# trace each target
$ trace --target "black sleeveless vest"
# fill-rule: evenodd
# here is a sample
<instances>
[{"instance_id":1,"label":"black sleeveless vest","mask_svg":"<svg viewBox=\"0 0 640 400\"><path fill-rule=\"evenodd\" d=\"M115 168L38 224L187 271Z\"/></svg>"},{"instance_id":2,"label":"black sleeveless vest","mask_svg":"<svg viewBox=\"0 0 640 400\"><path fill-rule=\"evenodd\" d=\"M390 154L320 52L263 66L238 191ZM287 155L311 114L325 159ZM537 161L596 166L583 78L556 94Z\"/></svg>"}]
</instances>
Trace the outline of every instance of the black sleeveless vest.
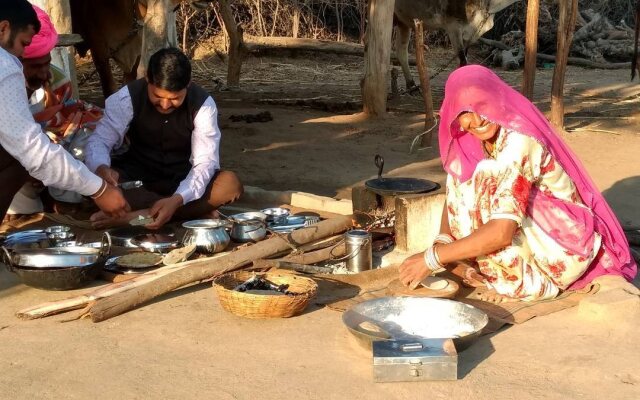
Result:
<instances>
[{"instance_id":1,"label":"black sleeveless vest","mask_svg":"<svg viewBox=\"0 0 640 400\"><path fill-rule=\"evenodd\" d=\"M130 142L129 150L118 160L114 159L114 166L121 168L133 179L149 182L171 181L176 185L186 177L191 168L189 159L191 154L191 139L194 126L193 120L202 105L209 95L204 89L192 83L188 86L185 100L181 106L169 114L163 114L157 111L154 105L150 102L147 90L148 85L145 79L139 79L127 85L130 93L133 109L133 116L127 135Z\"/></svg>"}]
</instances>

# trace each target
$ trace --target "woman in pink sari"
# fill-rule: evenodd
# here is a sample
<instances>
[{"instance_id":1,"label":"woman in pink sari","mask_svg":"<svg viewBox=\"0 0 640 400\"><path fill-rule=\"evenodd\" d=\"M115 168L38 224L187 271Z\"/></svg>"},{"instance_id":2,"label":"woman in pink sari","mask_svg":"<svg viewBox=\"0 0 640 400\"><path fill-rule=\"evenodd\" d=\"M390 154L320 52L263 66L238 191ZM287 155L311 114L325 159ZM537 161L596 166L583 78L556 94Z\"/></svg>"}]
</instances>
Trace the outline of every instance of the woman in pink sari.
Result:
<instances>
[{"instance_id":1,"label":"woman in pink sari","mask_svg":"<svg viewBox=\"0 0 640 400\"><path fill-rule=\"evenodd\" d=\"M485 299L498 302L513 299L529 301L553 298L562 290L582 288L600 275L615 274L632 281L637 271L627 241L617 219L577 158L540 111L528 100L485 67L474 65L460 68L451 74L446 85L439 130L439 144L443 166L448 174L446 186L446 206L443 211L441 231L432 247L405 260L400 269L400 279L406 285L414 287L428 275L442 267L455 268L462 262L472 260L464 273L467 283L486 284L490 289Z\"/></svg>"}]
</instances>

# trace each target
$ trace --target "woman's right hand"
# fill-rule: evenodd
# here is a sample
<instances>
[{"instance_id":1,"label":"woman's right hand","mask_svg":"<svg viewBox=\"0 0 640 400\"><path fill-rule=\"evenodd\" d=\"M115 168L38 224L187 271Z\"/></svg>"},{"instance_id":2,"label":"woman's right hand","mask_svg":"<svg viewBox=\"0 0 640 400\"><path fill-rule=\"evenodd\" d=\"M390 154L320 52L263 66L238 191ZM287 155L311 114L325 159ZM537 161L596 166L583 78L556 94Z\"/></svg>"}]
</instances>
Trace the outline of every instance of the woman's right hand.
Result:
<instances>
[{"instance_id":1,"label":"woman's right hand","mask_svg":"<svg viewBox=\"0 0 640 400\"><path fill-rule=\"evenodd\" d=\"M414 289L427 277L431 274L431 270L427 266L424 260L424 253L419 253L405 259L399 267L399 278L402 284L411 288Z\"/></svg>"},{"instance_id":2,"label":"woman's right hand","mask_svg":"<svg viewBox=\"0 0 640 400\"><path fill-rule=\"evenodd\" d=\"M115 170L103 164L99 166L96 170L96 174L109 184L114 185L112 186L117 186L119 181L119 173Z\"/></svg>"},{"instance_id":3,"label":"woman's right hand","mask_svg":"<svg viewBox=\"0 0 640 400\"><path fill-rule=\"evenodd\" d=\"M94 200L97 206L106 214L111 217L115 217L120 218L125 216L131 209L121 192L117 187L107 183L107 186L103 194L96 198Z\"/></svg>"}]
</instances>

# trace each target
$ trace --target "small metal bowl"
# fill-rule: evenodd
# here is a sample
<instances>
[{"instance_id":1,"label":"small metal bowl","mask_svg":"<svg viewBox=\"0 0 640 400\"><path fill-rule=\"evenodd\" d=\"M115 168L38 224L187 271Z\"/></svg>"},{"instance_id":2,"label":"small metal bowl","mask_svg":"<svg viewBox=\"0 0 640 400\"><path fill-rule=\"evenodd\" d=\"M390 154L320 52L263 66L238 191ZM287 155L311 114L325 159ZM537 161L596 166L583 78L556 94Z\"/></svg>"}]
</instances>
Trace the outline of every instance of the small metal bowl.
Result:
<instances>
[{"instance_id":1,"label":"small metal bowl","mask_svg":"<svg viewBox=\"0 0 640 400\"><path fill-rule=\"evenodd\" d=\"M135 236L131 239L131 243L136 246L151 252L156 252L163 253L179 247L179 243L174 235L158 234L149 233Z\"/></svg>"},{"instance_id":2,"label":"small metal bowl","mask_svg":"<svg viewBox=\"0 0 640 400\"><path fill-rule=\"evenodd\" d=\"M48 240L49 239L53 241L70 241L74 239L76 235L72 232L68 231L59 231L57 232L53 232L47 233Z\"/></svg>"},{"instance_id":3,"label":"small metal bowl","mask_svg":"<svg viewBox=\"0 0 640 400\"><path fill-rule=\"evenodd\" d=\"M72 231L70 230L72 229L68 226L60 225L56 225L45 228L44 231L45 233L49 234L64 233Z\"/></svg>"},{"instance_id":4,"label":"small metal bowl","mask_svg":"<svg viewBox=\"0 0 640 400\"><path fill-rule=\"evenodd\" d=\"M287 218L290 214L290 210L284 208L278 207L273 208L267 208L260 211L266 215L266 221L272 223L277 224L281 224L286 223Z\"/></svg>"}]
</instances>

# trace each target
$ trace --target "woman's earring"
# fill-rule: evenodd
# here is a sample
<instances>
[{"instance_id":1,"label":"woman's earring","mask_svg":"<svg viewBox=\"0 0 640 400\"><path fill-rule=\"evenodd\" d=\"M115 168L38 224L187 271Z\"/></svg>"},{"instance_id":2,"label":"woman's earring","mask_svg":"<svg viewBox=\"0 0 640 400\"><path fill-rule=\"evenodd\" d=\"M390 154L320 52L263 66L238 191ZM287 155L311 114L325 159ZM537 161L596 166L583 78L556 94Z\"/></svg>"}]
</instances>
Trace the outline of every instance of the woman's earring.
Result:
<instances>
[{"instance_id":1,"label":"woman's earring","mask_svg":"<svg viewBox=\"0 0 640 400\"><path fill-rule=\"evenodd\" d=\"M464 132L464 128L461 126L459 126L459 130L460 132Z\"/></svg>"}]
</instances>

